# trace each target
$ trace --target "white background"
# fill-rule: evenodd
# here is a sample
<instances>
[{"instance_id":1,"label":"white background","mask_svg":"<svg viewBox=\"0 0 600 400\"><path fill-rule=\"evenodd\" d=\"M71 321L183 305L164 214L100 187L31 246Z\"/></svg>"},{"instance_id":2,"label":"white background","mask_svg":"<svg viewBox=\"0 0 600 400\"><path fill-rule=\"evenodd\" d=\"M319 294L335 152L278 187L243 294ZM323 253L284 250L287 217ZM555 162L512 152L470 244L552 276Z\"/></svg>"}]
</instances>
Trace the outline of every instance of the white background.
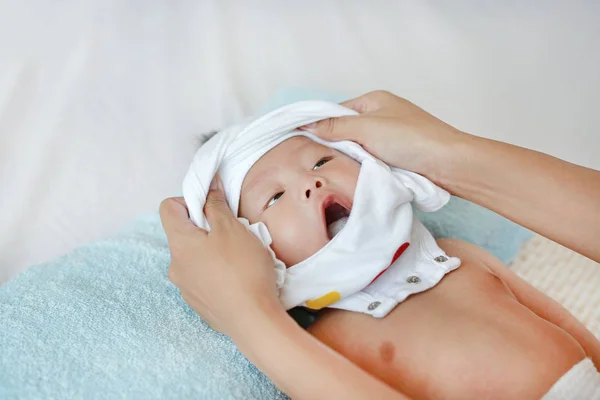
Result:
<instances>
[{"instance_id":1,"label":"white background","mask_svg":"<svg viewBox=\"0 0 600 400\"><path fill-rule=\"evenodd\" d=\"M181 181L195 148L194 135L229 124L244 115L251 115L280 88L293 86L318 89L352 96L381 87L406 97L460 129L543 151L600 170L600 1L300 1L0 0L0 284L27 266L54 257L88 241L108 236L134 217L157 210L162 198L180 193Z\"/></svg>"}]
</instances>

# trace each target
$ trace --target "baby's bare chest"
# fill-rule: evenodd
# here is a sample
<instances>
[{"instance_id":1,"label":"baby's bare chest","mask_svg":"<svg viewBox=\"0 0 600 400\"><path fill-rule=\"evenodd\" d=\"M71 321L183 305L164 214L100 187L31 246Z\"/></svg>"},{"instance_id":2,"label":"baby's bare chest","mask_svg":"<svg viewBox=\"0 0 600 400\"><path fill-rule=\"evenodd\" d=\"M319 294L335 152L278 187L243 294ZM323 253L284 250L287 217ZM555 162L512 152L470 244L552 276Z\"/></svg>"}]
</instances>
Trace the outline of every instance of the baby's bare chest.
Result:
<instances>
[{"instance_id":1,"label":"baby's bare chest","mask_svg":"<svg viewBox=\"0 0 600 400\"><path fill-rule=\"evenodd\" d=\"M520 369L530 364L523 356L534 352L543 357L543 326L534 315L517 302L503 282L481 266L465 264L458 269L450 273L435 287L427 291L410 297L384 318L376 319L366 315L336 311L328 314L311 329L317 337L367 370L409 395L420 398L457 398L482 397L484 389L500 391L535 372Z\"/></svg>"}]
</instances>

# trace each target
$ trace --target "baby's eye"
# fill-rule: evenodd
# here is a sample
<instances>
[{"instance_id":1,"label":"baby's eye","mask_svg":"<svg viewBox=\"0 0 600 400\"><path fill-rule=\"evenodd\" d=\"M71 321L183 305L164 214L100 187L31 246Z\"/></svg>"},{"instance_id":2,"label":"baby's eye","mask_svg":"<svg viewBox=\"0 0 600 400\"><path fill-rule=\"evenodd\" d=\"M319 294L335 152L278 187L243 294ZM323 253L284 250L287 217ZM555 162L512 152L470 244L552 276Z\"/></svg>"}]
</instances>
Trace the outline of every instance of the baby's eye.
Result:
<instances>
[{"instance_id":1,"label":"baby's eye","mask_svg":"<svg viewBox=\"0 0 600 400\"><path fill-rule=\"evenodd\" d=\"M267 208L270 207L276 203L279 198L283 195L283 192L280 192L278 193L270 199L267 205Z\"/></svg>"},{"instance_id":2,"label":"baby's eye","mask_svg":"<svg viewBox=\"0 0 600 400\"><path fill-rule=\"evenodd\" d=\"M319 169L322 166L328 162L333 158L331 157L325 157L318 161L314 167L313 166L313 170Z\"/></svg>"}]
</instances>

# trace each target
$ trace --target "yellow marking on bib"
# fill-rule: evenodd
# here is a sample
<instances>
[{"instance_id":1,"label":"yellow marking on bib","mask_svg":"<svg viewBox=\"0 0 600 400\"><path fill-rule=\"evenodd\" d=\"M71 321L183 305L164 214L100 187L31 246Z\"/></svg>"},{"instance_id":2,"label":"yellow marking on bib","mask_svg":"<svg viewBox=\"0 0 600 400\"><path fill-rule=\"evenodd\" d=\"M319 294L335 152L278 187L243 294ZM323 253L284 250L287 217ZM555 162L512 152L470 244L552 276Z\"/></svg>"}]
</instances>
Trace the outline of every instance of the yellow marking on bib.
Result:
<instances>
[{"instance_id":1,"label":"yellow marking on bib","mask_svg":"<svg viewBox=\"0 0 600 400\"><path fill-rule=\"evenodd\" d=\"M306 301L306 306L311 309L318 310L328 306L340 300L341 296L339 292L335 291L332 291L318 298L311 300Z\"/></svg>"}]
</instances>

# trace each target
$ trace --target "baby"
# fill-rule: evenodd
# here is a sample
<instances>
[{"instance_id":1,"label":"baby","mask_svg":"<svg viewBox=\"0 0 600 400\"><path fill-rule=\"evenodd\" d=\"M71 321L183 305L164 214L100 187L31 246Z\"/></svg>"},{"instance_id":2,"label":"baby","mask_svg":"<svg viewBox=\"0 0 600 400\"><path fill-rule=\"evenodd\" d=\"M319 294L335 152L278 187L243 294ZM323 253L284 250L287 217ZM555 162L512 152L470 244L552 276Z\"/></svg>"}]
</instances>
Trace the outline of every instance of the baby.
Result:
<instances>
[{"instance_id":1,"label":"baby","mask_svg":"<svg viewBox=\"0 0 600 400\"><path fill-rule=\"evenodd\" d=\"M438 246L450 255L461 258L462 264L429 290L410 296L383 318L341 310L327 309L309 329L314 336L370 373L413 398L451 399L486 398L534 399L543 397L552 387L589 384L598 379L590 358L599 366L600 342L563 308L522 280L495 258L479 248L458 240L438 240ZM253 223L264 222L272 239L271 249L288 267L300 263L322 249L341 230L351 211L361 165L352 158L303 136L294 136L273 147L252 166L243 181L238 214Z\"/></svg>"}]
</instances>

